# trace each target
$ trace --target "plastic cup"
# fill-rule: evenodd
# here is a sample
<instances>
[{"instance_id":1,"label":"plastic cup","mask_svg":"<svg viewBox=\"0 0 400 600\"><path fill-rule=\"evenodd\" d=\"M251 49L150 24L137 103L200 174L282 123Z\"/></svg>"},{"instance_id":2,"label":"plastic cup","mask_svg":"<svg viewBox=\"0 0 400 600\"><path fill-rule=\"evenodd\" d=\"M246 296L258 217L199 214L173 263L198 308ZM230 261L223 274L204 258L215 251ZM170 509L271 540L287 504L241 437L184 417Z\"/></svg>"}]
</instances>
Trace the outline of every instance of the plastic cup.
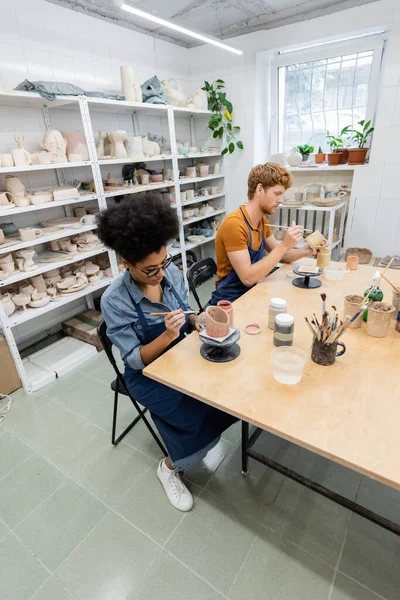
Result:
<instances>
[{"instance_id":1,"label":"plastic cup","mask_svg":"<svg viewBox=\"0 0 400 600\"><path fill-rule=\"evenodd\" d=\"M284 346L273 349L271 353L271 358L273 366L273 376L278 382L287 385L294 385L300 382L302 378L305 365L307 361L307 356L305 352L299 348Z\"/></svg>"}]
</instances>

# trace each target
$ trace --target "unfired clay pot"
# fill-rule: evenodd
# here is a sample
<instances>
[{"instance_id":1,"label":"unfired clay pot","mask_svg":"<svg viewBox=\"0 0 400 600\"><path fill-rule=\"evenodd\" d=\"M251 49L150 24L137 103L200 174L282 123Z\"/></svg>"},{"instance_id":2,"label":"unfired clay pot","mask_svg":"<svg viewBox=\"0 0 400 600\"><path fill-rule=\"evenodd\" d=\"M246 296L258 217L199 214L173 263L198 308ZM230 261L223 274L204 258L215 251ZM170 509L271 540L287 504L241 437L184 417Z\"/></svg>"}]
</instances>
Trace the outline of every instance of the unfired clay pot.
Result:
<instances>
[{"instance_id":1,"label":"unfired clay pot","mask_svg":"<svg viewBox=\"0 0 400 600\"><path fill-rule=\"evenodd\" d=\"M233 306L231 302L226 300L222 300L217 303L217 306L221 308L228 314L229 320L231 326L234 324L233 319Z\"/></svg>"},{"instance_id":2,"label":"unfired clay pot","mask_svg":"<svg viewBox=\"0 0 400 600\"><path fill-rule=\"evenodd\" d=\"M5 294L1 300L2 306L4 310L7 317L14 313L16 309L16 306L13 301L10 295L11 294Z\"/></svg>"},{"instance_id":3,"label":"unfired clay pot","mask_svg":"<svg viewBox=\"0 0 400 600\"><path fill-rule=\"evenodd\" d=\"M306 243L312 248L312 249L321 247L322 243L322 242L326 241L322 233L317 230L305 238Z\"/></svg>"},{"instance_id":4,"label":"unfired clay pot","mask_svg":"<svg viewBox=\"0 0 400 600\"><path fill-rule=\"evenodd\" d=\"M62 132L62 134L67 143L66 150L67 155L70 162L75 162L69 156L75 154L79 154L83 157L81 160L85 161L89 161L89 155L85 135L83 131L72 131L68 132Z\"/></svg>"},{"instance_id":5,"label":"unfired clay pot","mask_svg":"<svg viewBox=\"0 0 400 600\"><path fill-rule=\"evenodd\" d=\"M349 255L346 262L346 268L352 270L356 270L358 269L359 261L359 257L354 255Z\"/></svg>"},{"instance_id":6,"label":"unfired clay pot","mask_svg":"<svg viewBox=\"0 0 400 600\"><path fill-rule=\"evenodd\" d=\"M344 320L348 316L352 317L358 312L359 312L364 301L363 296L355 295L347 295L344 300ZM363 312L359 316L350 326L350 328L360 328L362 323Z\"/></svg>"},{"instance_id":7,"label":"unfired clay pot","mask_svg":"<svg viewBox=\"0 0 400 600\"><path fill-rule=\"evenodd\" d=\"M368 312L367 331L368 335L375 337L386 337L391 321L392 313L396 310L393 306L384 302L371 302L368 307Z\"/></svg>"},{"instance_id":8,"label":"unfired clay pot","mask_svg":"<svg viewBox=\"0 0 400 600\"><path fill-rule=\"evenodd\" d=\"M211 337L217 338L227 336L230 330L230 326L229 317L227 313L224 309L217 306L209 306L206 310L205 318L206 326L206 333Z\"/></svg>"}]
</instances>

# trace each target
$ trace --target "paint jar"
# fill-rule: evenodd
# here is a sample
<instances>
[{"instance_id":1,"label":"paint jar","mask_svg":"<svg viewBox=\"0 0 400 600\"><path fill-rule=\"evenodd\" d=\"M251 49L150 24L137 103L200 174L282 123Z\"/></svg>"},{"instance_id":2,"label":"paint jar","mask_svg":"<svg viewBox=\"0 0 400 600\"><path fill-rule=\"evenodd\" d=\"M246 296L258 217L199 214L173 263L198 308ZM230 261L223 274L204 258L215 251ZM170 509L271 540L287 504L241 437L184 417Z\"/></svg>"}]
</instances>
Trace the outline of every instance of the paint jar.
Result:
<instances>
[{"instance_id":1,"label":"paint jar","mask_svg":"<svg viewBox=\"0 0 400 600\"><path fill-rule=\"evenodd\" d=\"M278 314L275 319L274 334L273 341L274 345L278 347L283 346L293 346L294 326L294 317L291 315L286 313L284 314Z\"/></svg>"},{"instance_id":2,"label":"paint jar","mask_svg":"<svg viewBox=\"0 0 400 600\"><path fill-rule=\"evenodd\" d=\"M278 314L287 313L287 301L281 298L271 298L269 308L268 323L268 327L272 330L274 330L275 322L275 318Z\"/></svg>"}]
</instances>

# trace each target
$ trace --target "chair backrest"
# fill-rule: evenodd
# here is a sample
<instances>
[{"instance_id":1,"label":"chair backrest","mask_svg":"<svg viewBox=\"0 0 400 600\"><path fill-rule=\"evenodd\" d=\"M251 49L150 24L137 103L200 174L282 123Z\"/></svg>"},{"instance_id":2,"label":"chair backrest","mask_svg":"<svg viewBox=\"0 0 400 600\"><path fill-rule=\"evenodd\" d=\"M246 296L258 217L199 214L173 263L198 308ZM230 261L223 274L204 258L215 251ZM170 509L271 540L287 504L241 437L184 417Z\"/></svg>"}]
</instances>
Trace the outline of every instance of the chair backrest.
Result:
<instances>
[{"instance_id":1,"label":"chair backrest","mask_svg":"<svg viewBox=\"0 0 400 600\"><path fill-rule=\"evenodd\" d=\"M112 349L113 345L109 338L107 334L107 328L106 324L104 320L102 320L97 327L97 332L100 339L104 348L104 350L119 380L123 382L123 376L119 369L113 354Z\"/></svg>"},{"instance_id":2,"label":"chair backrest","mask_svg":"<svg viewBox=\"0 0 400 600\"><path fill-rule=\"evenodd\" d=\"M187 273L187 277L189 288L193 295L199 307L200 311L203 311L203 308L200 302L196 289L198 287L205 282L211 279L217 272L217 267L215 262L213 258L209 257L201 260L197 262L188 269Z\"/></svg>"}]
</instances>

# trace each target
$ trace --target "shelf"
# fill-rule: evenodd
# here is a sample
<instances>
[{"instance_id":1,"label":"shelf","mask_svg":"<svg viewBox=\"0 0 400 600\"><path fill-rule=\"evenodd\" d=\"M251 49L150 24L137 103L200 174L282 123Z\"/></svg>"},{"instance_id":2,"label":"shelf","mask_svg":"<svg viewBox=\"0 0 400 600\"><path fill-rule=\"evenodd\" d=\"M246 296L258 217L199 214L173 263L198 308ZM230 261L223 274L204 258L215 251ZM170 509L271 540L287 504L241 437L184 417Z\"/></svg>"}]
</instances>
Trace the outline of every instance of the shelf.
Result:
<instances>
[{"instance_id":1,"label":"shelf","mask_svg":"<svg viewBox=\"0 0 400 600\"><path fill-rule=\"evenodd\" d=\"M34 257L34 262L38 265L37 269L27 272L16 271L13 275L2 281L0 281L0 288L1 288L26 279L52 270L61 268L67 265L87 259L107 251L105 247L99 249L87 252L78 252L72 256L65 255L66 259L50 263L40 263L37 256Z\"/></svg>"},{"instance_id":2,"label":"shelf","mask_svg":"<svg viewBox=\"0 0 400 600\"><path fill-rule=\"evenodd\" d=\"M222 173L218 175L209 175L205 177L188 178L182 179L179 180L179 184L182 186L183 185L188 185L205 181L209 181L217 179L222 179L225 177Z\"/></svg>"},{"instance_id":3,"label":"shelf","mask_svg":"<svg viewBox=\"0 0 400 600\"><path fill-rule=\"evenodd\" d=\"M34 107L41 108L46 107L53 108L64 107L70 105L79 110L79 100L78 96L59 96L53 101L47 100L35 92L28 92L13 90L3 90L0 94L0 106L23 107Z\"/></svg>"},{"instance_id":4,"label":"shelf","mask_svg":"<svg viewBox=\"0 0 400 600\"><path fill-rule=\"evenodd\" d=\"M158 184L140 185L134 187L128 188L124 188L120 190L118 189L114 191L106 191L104 195L107 198L124 195L133 194L165 188L172 187L175 185L174 182L163 182Z\"/></svg>"},{"instance_id":5,"label":"shelf","mask_svg":"<svg viewBox=\"0 0 400 600\"><path fill-rule=\"evenodd\" d=\"M98 199L96 194L81 194L79 198L67 199L69 200L54 201L47 203L36 205L31 205L24 207L18 207L7 209L0 210L0 217L6 217L12 215L34 212L40 210L49 209L55 207L65 206L82 202L85 202Z\"/></svg>"},{"instance_id":6,"label":"shelf","mask_svg":"<svg viewBox=\"0 0 400 600\"><path fill-rule=\"evenodd\" d=\"M47 305L40 308L32 308L28 307L24 310L19 309L8 318L8 324L12 327L16 326L61 307L82 297L104 288L108 286L114 279L103 277L97 284L91 285L77 293L62 297L57 301L50 301Z\"/></svg>"},{"instance_id":7,"label":"shelf","mask_svg":"<svg viewBox=\"0 0 400 600\"><path fill-rule=\"evenodd\" d=\"M152 104L131 102L129 101L124 101L101 98L95 98L87 97L88 104L90 110L99 110L103 112L137 112L154 116L167 117L168 105Z\"/></svg>"},{"instance_id":8,"label":"shelf","mask_svg":"<svg viewBox=\"0 0 400 600\"><path fill-rule=\"evenodd\" d=\"M313 167L294 167L286 166L285 168L291 172L315 172L315 173L323 171L325 172L346 171L354 171L358 167L364 165L351 165L346 164L342 165L333 166L325 165Z\"/></svg>"},{"instance_id":9,"label":"shelf","mask_svg":"<svg viewBox=\"0 0 400 600\"><path fill-rule=\"evenodd\" d=\"M8 253L17 251L21 249L28 248L41 244L66 237L70 237L77 234L92 230L97 229L96 223L91 225L83 226L79 228L66 228L57 232L39 237L35 241L23 242L2 248L0 246L0 256L3 254L8 254Z\"/></svg>"},{"instance_id":10,"label":"shelf","mask_svg":"<svg viewBox=\"0 0 400 600\"><path fill-rule=\"evenodd\" d=\"M186 220L188 221L183 220L183 225L184 227L193 223L207 219L213 218L213 217L224 213L227 211L224 209L220 210L218 210L206 216L200 216Z\"/></svg>"},{"instance_id":11,"label":"shelf","mask_svg":"<svg viewBox=\"0 0 400 600\"><path fill-rule=\"evenodd\" d=\"M188 115L209 117L213 114L212 111L208 110L194 109L182 107L179 107L173 106L173 110L177 115L178 116L184 116Z\"/></svg>"},{"instance_id":12,"label":"shelf","mask_svg":"<svg viewBox=\"0 0 400 600\"><path fill-rule=\"evenodd\" d=\"M215 235L211 237L206 239L205 241L198 243L186 243L185 250L188 251L193 249L206 243L208 243L212 241L214 241L216 236Z\"/></svg>"},{"instance_id":13,"label":"shelf","mask_svg":"<svg viewBox=\"0 0 400 600\"><path fill-rule=\"evenodd\" d=\"M0 167L0 174L10 174L18 172L28 172L48 170L55 169L74 168L83 167L91 167L91 161L81 161L79 162L53 163L36 165L12 167Z\"/></svg>"},{"instance_id":14,"label":"shelf","mask_svg":"<svg viewBox=\"0 0 400 600\"><path fill-rule=\"evenodd\" d=\"M214 195L204 196L199 196L194 198L194 199L181 204L182 209L186 207L191 205L209 201L215 199L223 197L225 197L225 193L222 192Z\"/></svg>"},{"instance_id":15,"label":"shelf","mask_svg":"<svg viewBox=\"0 0 400 600\"><path fill-rule=\"evenodd\" d=\"M292 207L281 204L277 207L280 208L290 210L298 210L304 212L304 211L325 212L334 212L342 207L346 206L346 202L341 202L336 205L329 207L321 207L310 204L307 204L303 206L294 206Z\"/></svg>"},{"instance_id":16,"label":"shelf","mask_svg":"<svg viewBox=\"0 0 400 600\"><path fill-rule=\"evenodd\" d=\"M198 153L189 153L186 155L178 155L178 160L187 159L203 158L214 157L221 157L221 152L202 152Z\"/></svg>"},{"instance_id":17,"label":"shelf","mask_svg":"<svg viewBox=\"0 0 400 600\"><path fill-rule=\"evenodd\" d=\"M101 166L115 165L122 164L132 164L144 162L144 163L153 162L157 162L161 161L172 160L172 155L161 154L157 156L151 157L144 157L140 159L128 158L103 159L98 161Z\"/></svg>"}]
</instances>

